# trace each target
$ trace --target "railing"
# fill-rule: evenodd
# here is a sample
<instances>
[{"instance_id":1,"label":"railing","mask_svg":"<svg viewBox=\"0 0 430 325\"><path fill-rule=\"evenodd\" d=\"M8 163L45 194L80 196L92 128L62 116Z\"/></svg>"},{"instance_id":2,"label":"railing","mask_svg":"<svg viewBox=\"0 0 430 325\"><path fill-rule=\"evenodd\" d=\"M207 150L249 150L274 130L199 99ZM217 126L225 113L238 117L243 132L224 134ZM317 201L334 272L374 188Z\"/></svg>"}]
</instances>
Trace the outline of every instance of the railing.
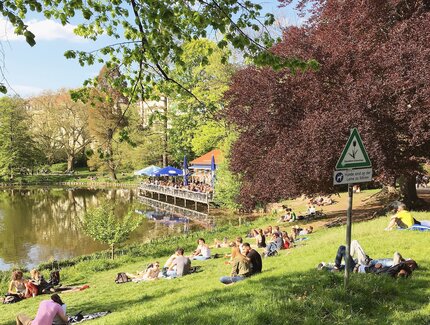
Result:
<instances>
[{"instance_id":1,"label":"railing","mask_svg":"<svg viewBox=\"0 0 430 325\"><path fill-rule=\"evenodd\" d=\"M196 192L184 189L177 189L177 188L153 184L141 183L139 186L139 190L143 190L166 195L179 198L188 200L202 203L207 204L212 200L212 193L208 193Z\"/></svg>"},{"instance_id":2,"label":"railing","mask_svg":"<svg viewBox=\"0 0 430 325\"><path fill-rule=\"evenodd\" d=\"M179 215L182 217L186 217L192 219L198 220L210 224L212 220L211 219L208 214L193 210L178 206L168 203L149 198L141 195L139 195L138 198L141 202L150 206L154 208L169 212L173 214Z\"/></svg>"}]
</instances>

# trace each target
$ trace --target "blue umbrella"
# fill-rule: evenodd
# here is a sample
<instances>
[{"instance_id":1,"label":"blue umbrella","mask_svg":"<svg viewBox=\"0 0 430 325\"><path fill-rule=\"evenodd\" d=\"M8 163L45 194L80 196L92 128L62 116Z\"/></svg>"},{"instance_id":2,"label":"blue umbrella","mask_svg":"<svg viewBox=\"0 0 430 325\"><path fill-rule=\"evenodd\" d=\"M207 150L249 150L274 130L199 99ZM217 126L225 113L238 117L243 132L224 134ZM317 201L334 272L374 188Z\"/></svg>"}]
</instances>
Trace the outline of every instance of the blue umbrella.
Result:
<instances>
[{"instance_id":1,"label":"blue umbrella","mask_svg":"<svg viewBox=\"0 0 430 325\"><path fill-rule=\"evenodd\" d=\"M184 186L187 186L188 184L188 167L187 158L184 154L183 169L183 174L184 178L183 182Z\"/></svg>"},{"instance_id":2,"label":"blue umbrella","mask_svg":"<svg viewBox=\"0 0 430 325\"><path fill-rule=\"evenodd\" d=\"M161 169L153 175L156 176L181 176L183 175L183 171L179 169L175 168L171 166L168 166Z\"/></svg>"},{"instance_id":3,"label":"blue umbrella","mask_svg":"<svg viewBox=\"0 0 430 325\"><path fill-rule=\"evenodd\" d=\"M212 155L211 162L211 184L212 188L214 188L215 174L216 167L214 155Z\"/></svg>"},{"instance_id":4,"label":"blue umbrella","mask_svg":"<svg viewBox=\"0 0 430 325\"><path fill-rule=\"evenodd\" d=\"M161 169L162 168L152 165L145 168L134 172L134 175L141 176L145 175L148 176L155 176L153 175Z\"/></svg>"}]
</instances>

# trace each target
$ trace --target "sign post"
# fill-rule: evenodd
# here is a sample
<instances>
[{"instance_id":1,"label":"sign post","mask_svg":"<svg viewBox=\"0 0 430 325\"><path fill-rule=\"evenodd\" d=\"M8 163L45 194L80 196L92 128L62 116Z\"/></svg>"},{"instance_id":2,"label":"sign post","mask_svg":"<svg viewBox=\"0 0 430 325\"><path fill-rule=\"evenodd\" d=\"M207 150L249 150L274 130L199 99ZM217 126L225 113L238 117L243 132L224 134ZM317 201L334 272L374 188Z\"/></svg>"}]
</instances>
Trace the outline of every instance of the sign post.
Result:
<instances>
[{"instance_id":1,"label":"sign post","mask_svg":"<svg viewBox=\"0 0 430 325\"><path fill-rule=\"evenodd\" d=\"M351 239L352 217L353 189L353 184L371 181L372 175L371 163L360 136L357 129L353 128L351 131L349 138L336 165L336 170L333 177L333 184L335 185L348 184L348 203L346 229L346 252L345 265L344 284L345 290L348 286L351 265L350 264L350 251Z\"/></svg>"}]
</instances>

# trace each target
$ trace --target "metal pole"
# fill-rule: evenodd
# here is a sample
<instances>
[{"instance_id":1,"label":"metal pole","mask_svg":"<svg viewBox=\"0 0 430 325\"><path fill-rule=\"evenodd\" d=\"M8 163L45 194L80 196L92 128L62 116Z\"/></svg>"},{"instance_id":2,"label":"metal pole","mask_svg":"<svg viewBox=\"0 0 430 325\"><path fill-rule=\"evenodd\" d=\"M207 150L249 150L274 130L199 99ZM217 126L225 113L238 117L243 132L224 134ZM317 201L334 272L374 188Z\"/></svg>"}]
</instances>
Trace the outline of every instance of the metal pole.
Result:
<instances>
[{"instance_id":1,"label":"metal pole","mask_svg":"<svg viewBox=\"0 0 430 325\"><path fill-rule=\"evenodd\" d=\"M348 286L349 277L350 269L350 256L351 234L352 212L353 192L353 188L352 184L348 184L348 206L347 213L346 234L346 252L345 265L344 284L345 290Z\"/></svg>"}]
</instances>

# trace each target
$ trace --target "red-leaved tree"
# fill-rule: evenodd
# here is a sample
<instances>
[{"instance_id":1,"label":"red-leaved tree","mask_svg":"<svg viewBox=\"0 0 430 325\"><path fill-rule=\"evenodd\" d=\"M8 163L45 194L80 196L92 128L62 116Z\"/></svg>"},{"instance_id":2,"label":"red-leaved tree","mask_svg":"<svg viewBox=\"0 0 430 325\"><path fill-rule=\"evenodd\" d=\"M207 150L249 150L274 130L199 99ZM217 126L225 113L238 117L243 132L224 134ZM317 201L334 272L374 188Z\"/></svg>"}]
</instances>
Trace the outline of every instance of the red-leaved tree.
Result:
<instances>
[{"instance_id":1,"label":"red-leaved tree","mask_svg":"<svg viewBox=\"0 0 430 325\"><path fill-rule=\"evenodd\" d=\"M291 27L286 30L282 42L274 47L273 51L282 56L303 59L316 59L320 64L318 71L274 71L268 68L249 67L237 73L227 94L229 104L225 112L227 119L237 127L240 135L232 150L231 165L234 171L243 174L243 184L241 192L241 203L250 206L300 194L324 193L333 192L332 176L335 165L348 137L350 128L357 127L363 139L373 165L374 172L384 184L391 185L399 181L407 202L412 203L417 201L414 176L420 169L420 164L430 158L430 1L396 0L379 0L367 1L307 0L299 3L303 10L309 10L309 22L300 27ZM285 5L291 1L284 0Z\"/></svg>"}]
</instances>

